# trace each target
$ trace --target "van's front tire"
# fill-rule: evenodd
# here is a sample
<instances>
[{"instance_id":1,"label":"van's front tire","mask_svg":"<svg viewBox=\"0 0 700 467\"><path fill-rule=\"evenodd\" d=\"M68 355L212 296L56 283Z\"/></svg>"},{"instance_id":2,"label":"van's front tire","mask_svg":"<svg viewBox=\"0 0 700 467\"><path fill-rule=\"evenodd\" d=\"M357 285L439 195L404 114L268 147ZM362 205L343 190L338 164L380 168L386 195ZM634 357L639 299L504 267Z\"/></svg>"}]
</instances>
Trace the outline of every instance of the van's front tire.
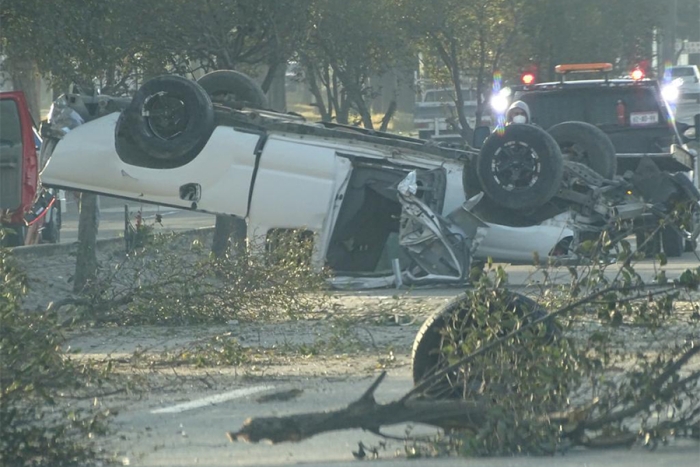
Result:
<instances>
[{"instance_id":1,"label":"van's front tire","mask_svg":"<svg viewBox=\"0 0 700 467\"><path fill-rule=\"evenodd\" d=\"M128 108L123 111L116 124L115 135L116 150L122 160L129 164L153 168L169 168L181 166L193 160L206 144L215 127L213 105L206 91L193 81L174 75L165 75L150 80L139 89Z\"/></svg>"}]
</instances>

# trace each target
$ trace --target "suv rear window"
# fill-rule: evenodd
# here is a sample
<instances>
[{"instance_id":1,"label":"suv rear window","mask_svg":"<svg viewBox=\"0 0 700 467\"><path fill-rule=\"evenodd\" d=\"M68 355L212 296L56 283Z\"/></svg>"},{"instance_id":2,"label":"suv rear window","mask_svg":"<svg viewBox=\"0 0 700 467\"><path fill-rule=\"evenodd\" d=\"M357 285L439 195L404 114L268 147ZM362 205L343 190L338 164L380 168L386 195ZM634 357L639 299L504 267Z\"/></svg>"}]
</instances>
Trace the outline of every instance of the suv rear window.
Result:
<instances>
[{"instance_id":1,"label":"suv rear window","mask_svg":"<svg viewBox=\"0 0 700 467\"><path fill-rule=\"evenodd\" d=\"M670 69L670 73L673 78L689 76L694 76L695 72L693 68L691 67L675 67Z\"/></svg>"},{"instance_id":2,"label":"suv rear window","mask_svg":"<svg viewBox=\"0 0 700 467\"><path fill-rule=\"evenodd\" d=\"M599 126L606 126L617 125L617 104L620 99L625 105L628 123L632 114L647 115L646 125L666 125L665 112L662 112L653 87L632 86L626 87L608 87L600 86L588 88L568 88L562 89L522 91L516 92L515 97L527 103L532 113L532 121L546 129L558 123L566 121L584 121Z\"/></svg>"}]
</instances>

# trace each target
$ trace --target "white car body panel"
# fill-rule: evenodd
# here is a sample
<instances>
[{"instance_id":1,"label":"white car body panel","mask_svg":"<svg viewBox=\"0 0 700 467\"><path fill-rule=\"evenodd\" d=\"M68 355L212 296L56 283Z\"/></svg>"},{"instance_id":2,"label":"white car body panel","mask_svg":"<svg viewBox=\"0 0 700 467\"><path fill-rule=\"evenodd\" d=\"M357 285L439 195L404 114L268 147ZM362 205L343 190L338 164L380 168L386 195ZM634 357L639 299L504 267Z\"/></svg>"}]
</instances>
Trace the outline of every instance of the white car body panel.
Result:
<instances>
[{"instance_id":1,"label":"white car body panel","mask_svg":"<svg viewBox=\"0 0 700 467\"><path fill-rule=\"evenodd\" d=\"M511 227L495 224L487 223L489 227L486 231L483 239L474 253L474 258L479 259L491 258L495 261L515 262L524 263L534 261L535 254L542 259L546 258L551 254L554 247L562 240L573 235L573 231L566 226L540 225L528 227Z\"/></svg>"},{"instance_id":2,"label":"white car body panel","mask_svg":"<svg viewBox=\"0 0 700 467\"><path fill-rule=\"evenodd\" d=\"M125 164L119 157L114 146L114 131L118 115L114 113L80 126L69 132L57 145L41 175L43 184L71 188L77 188L102 194L135 199L187 209L192 208L191 202L180 199L179 187L188 183L199 183L202 187L202 197L195 207L199 210L214 213L224 213L245 217L247 210L248 197L255 161L254 151L261 135L238 132L232 128L220 126L215 129L205 147L193 161L181 167L169 169L152 169ZM234 151L231 145L233 139L237 143Z\"/></svg>"},{"instance_id":3,"label":"white car body panel","mask_svg":"<svg viewBox=\"0 0 700 467\"><path fill-rule=\"evenodd\" d=\"M339 174L343 180L351 169L348 163L341 162L332 148L306 145L302 142L292 140L271 135L266 143L255 181L250 208L249 218L252 224L277 228L297 228L302 226L313 231L320 231L329 212L338 189L336 179Z\"/></svg>"},{"instance_id":4,"label":"white car body panel","mask_svg":"<svg viewBox=\"0 0 700 467\"><path fill-rule=\"evenodd\" d=\"M346 139L340 133L332 138L274 131L264 132L240 131L228 126L217 126L203 149L191 162L177 168L157 169L134 166L122 161L116 151L114 131L119 114L113 113L80 126L68 132L56 146L41 176L44 185L87 191L157 204L247 218L249 242L262 242L270 229L304 229L313 232L316 240L314 262L323 266L356 159L379 170L403 171L443 169L445 176L442 215L462 208L465 202L462 180L462 161L427 153L354 139L351 132ZM535 252L542 258L547 257L558 242L573 232L561 226L540 226L517 228L491 224L480 230L478 246L474 252L477 259L491 257L499 261L530 262ZM187 184L201 185L200 199L194 202L180 198L180 187ZM375 277L381 284L392 279Z\"/></svg>"}]
</instances>

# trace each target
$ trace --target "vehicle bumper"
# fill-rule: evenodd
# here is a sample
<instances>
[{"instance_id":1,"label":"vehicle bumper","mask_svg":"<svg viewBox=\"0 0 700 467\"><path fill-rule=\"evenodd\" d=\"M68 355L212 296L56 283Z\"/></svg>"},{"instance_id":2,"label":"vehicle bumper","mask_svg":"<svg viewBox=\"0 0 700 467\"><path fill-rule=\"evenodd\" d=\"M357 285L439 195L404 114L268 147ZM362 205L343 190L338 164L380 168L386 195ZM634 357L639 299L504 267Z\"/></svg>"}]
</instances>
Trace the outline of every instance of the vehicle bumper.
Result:
<instances>
[{"instance_id":1,"label":"vehicle bumper","mask_svg":"<svg viewBox=\"0 0 700 467\"><path fill-rule=\"evenodd\" d=\"M688 172L693 170L695 163L695 157L688 148L682 145L671 145L670 152L664 153L653 153L649 154L641 153L617 153L618 167L618 173L621 174L628 170L635 171L642 158L649 157L657 165L660 170L664 170L670 172Z\"/></svg>"}]
</instances>

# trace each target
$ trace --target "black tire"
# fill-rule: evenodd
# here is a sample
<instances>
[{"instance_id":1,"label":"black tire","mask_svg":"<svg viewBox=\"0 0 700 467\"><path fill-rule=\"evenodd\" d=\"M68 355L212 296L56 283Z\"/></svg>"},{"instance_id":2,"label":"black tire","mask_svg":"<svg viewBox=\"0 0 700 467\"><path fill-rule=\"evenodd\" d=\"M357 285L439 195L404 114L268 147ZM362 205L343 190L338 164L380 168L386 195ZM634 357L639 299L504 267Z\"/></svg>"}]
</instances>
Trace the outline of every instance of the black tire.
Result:
<instances>
[{"instance_id":1,"label":"black tire","mask_svg":"<svg viewBox=\"0 0 700 467\"><path fill-rule=\"evenodd\" d=\"M238 107L244 106L260 109L264 109L268 108L268 103L267 98L263 90L256 82L246 75L232 70L219 70L208 73L197 80L197 82L209 95L212 102L229 106Z\"/></svg>"},{"instance_id":2,"label":"black tire","mask_svg":"<svg viewBox=\"0 0 700 467\"><path fill-rule=\"evenodd\" d=\"M551 200L559 191L563 175L563 162L561 153L555 140L547 133L536 126L524 124L512 124L505 127L504 132L494 132L485 142L477 159L477 174L485 194L502 207L518 210L536 209Z\"/></svg>"},{"instance_id":3,"label":"black tire","mask_svg":"<svg viewBox=\"0 0 700 467\"><path fill-rule=\"evenodd\" d=\"M417 334L412 349L412 374L414 386L436 370L440 362L440 352L442 345L442 330L452 322L453 316L457 313L458 321L470 320L469 310L466 306L467 294L463 293L453 299L428 318L423 324ZM507 292L510 296L507 309L511 310L520 317L527 316L534 321L546 315L546 311L533 300L517 293ZM461 393L452 387L446 376L445 382L437 384L426 394L453 397L459 397ZM548 334L545 339L545 343L551 340L559 332L555 324L551 323L548 327ZM475 326L471 321L467 321L466 326Z\"/></svg>"},{"instance_id":4,"label":"black tire","mask_svg":"<svg viewBox=\"0 0 700 467\"><path fill-rule=\"evenodd\" d=\"M684 236L678 229L672 226L665 226L661 231L661 241L666 257L673 258L682 256L684 249Z\"/></svg>"},{"instance_id":5,"label":"black tire","mask_svg":"<svg viewBox=\"0 0 700 467\"><path fill-rule=\"evenodd\" d=\"M559 145L564 159L584 164L605 178L612 179L617 171L616 150L609 137L600 129L589 123L577 121L558 123L551 127L548 131Z\"/></svg>"},{"instance_id":6,"label":"black tire","mask_svg":"<svg viewBox=\"0 0 700 467\"><path fill-rule=\"evenodd\" d=\"M168 168L181 166L192 160L204 147L215 127L213 105L206 91L193 81L175 75L165 75L146 82L137 92L128 108L123 111L118 120L115 131L117 152L122 160L130 164L158 168Z\"/></svg>"}]
</instances>

